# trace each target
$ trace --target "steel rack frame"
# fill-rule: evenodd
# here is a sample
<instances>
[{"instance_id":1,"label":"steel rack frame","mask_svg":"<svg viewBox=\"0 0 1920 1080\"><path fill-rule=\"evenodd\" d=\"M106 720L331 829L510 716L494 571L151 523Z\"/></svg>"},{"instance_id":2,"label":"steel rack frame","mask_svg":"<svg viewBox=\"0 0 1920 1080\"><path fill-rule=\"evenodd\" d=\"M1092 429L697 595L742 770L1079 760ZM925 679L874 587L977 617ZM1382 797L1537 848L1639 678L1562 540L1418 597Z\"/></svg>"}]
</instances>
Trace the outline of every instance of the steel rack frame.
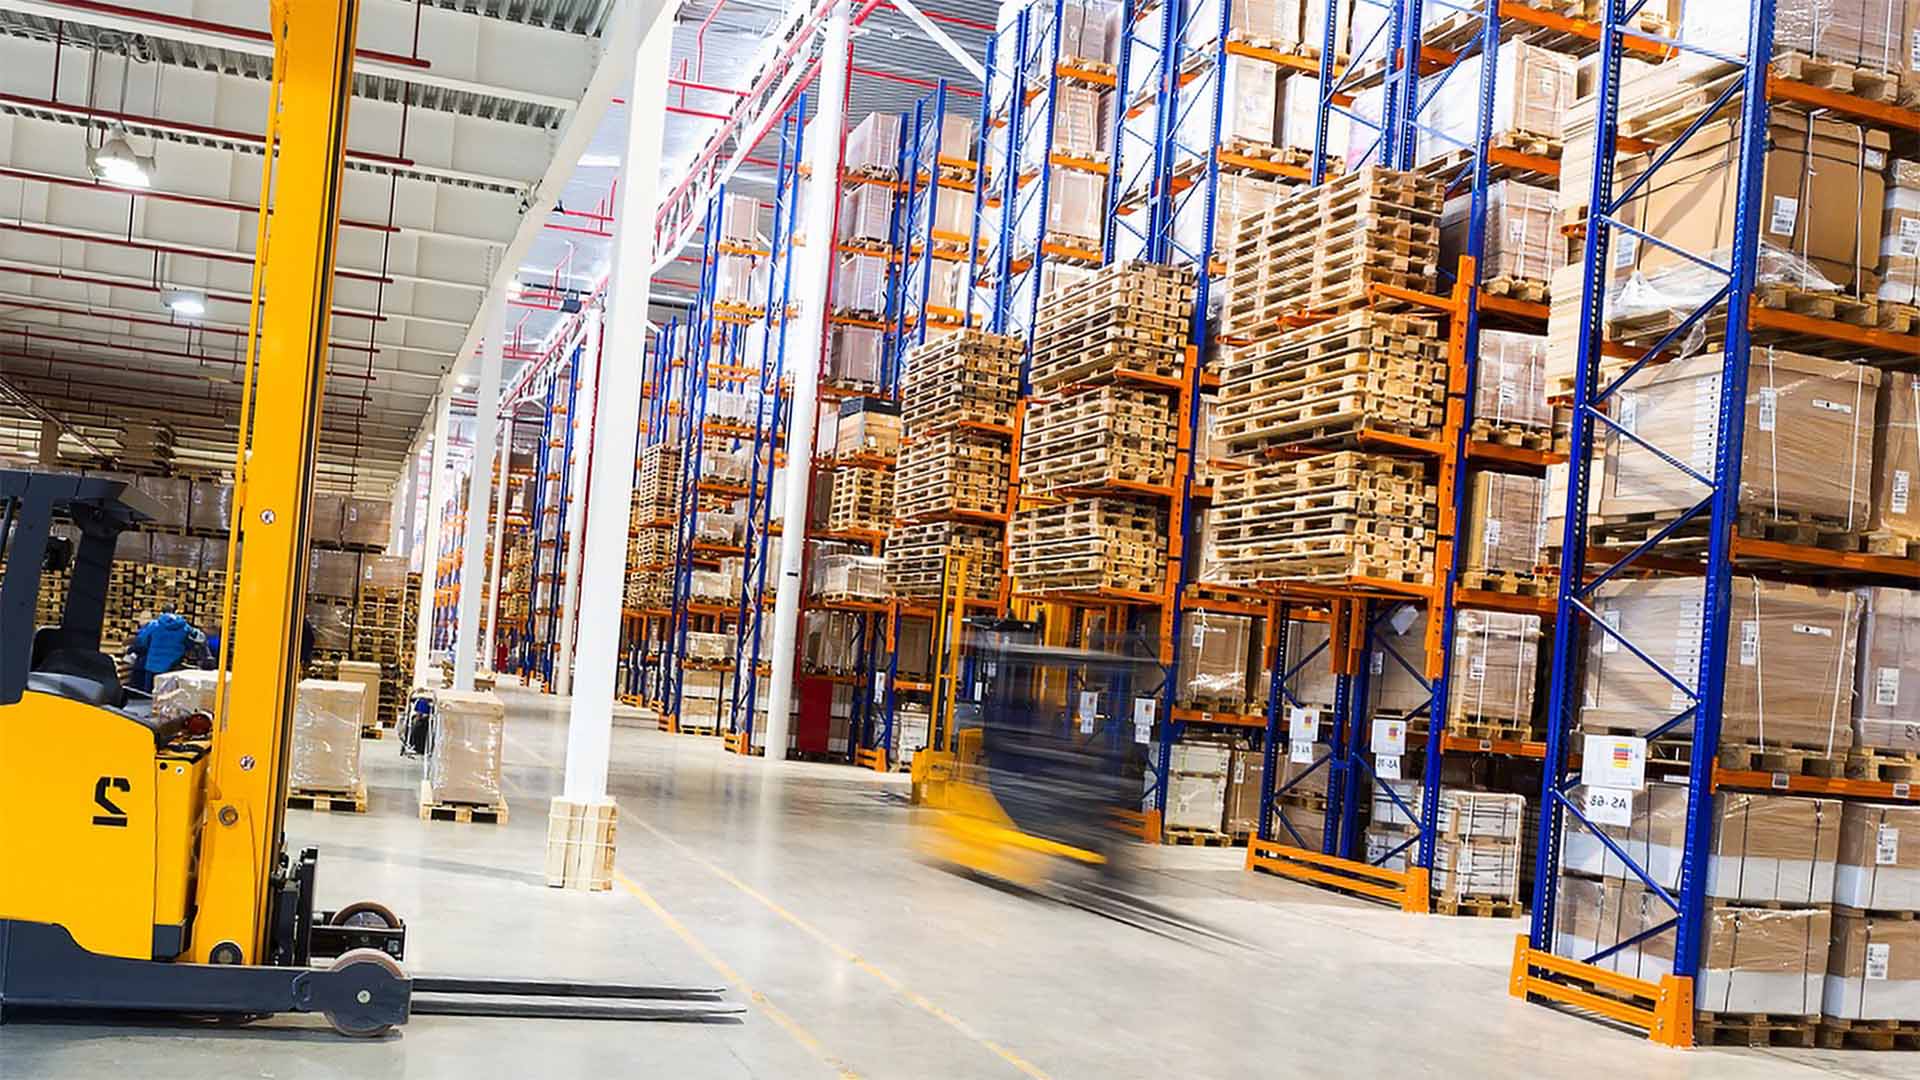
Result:
<instances>
[{"instance_id":1,"label":"steel rack frame","mask_svg":"<svg viewBox=\"0 0 1920 1080\"><path fill-rule=\"evenodd\" d=\"M624 703L663 712L664 651L672 617L667 607L623 608L623 652L626 658L627 679L620 696ZM685 345L685 328L676 317L654 331L652 346L647 355L643 375L640 429L642 450L666 444L670 419L681 411L675 394L684 365L678 355ZM671 522L632 522L632 530L672 528ZM628 566L628 572L653 573L668 572L670 566Z\"/></svg>"},{"instance_id":2,"label":"steel rack frame","mask_svg":"<svg viewBox=\"0 0 1920 1080\"><path fill-rule=\"evenodd\" d=\"M760 345L758 387L761 399L756 411L744 544L746 553L736 626L735 675L726 728L729 735L751 747L758 699L758 681L763 661L768 569L772 553L773 507L780 494L773 482L785 443L787 419L784 377L787 331L790 324L793 239L798 223L800 165L804 158L805 95L800 95L781 123L770 240L770 294Z\"/></svg>"},{"instance_id":3,"label":"steel rack frame","mask_svg":"<svg viewBox=\"0 0 1920 1080\"><path fill-rule=\"evenodd\" d=\"M584 346L576 346L569 358L546 375L541 437L537 458L532 516L534 558L532 588L521 669L523 679L539 678L544 688L551 690L560 616L566 540L565 510L570 494L573 430L572 421Z\"/></svg>"}]
</instances>

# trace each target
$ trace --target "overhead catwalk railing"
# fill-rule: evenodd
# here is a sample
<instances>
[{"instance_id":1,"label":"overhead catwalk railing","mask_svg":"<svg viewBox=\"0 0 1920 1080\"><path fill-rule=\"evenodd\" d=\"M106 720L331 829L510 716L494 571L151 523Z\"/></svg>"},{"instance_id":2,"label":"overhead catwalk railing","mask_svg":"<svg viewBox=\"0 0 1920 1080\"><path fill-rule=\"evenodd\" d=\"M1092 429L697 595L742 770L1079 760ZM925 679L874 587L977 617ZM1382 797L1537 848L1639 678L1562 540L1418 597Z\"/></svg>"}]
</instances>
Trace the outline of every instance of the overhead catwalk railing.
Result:
<instances>
[{"instance_id":1,"label":"overhead catwalk railing","mask_svg":"<svg viewBox=\"0 0 1920 1080\"><path fill-rule=\"evenodd\" d=\"M1897 221L1920 177L1887 151L1920 128L1920 113L1896 103L1906 43L1872 15L1845 24L1850 56L1835 57L1800 3L1758 0L1734 18L1692 19L1662 34L1646 27L1639 4L1609 0L1595 29L1600 49L1582 199L1579 320L1554 643L1530 933L1517 944L1510 984L1514 995L1607 1018L1672 1046L1752 1035L1758 1015L1801 1045L1891 1046L1899 1019L1874 1005L1888 920L1910 920L1920 901L1876 891L1853 845L1887 844L1887 820L1915 805L1910 750L1896 735L1904 677L1887 652L1920 573L1908 557L1913 528L1889 478L1911 470L1911 453L1871 433L1913 431L1911 367L1920 346L1910 327L1915 278ZM1831 835L1839 855L1809 851L1809 875L1750 875L1760 849L1726 847L1725 836L1762 814L1800 839ZM1772 981L1734 998L1727 955L1769 948L1787 942ZM1707 211L1664 212L1661 199Z\"/></svg>"}]
</instances>

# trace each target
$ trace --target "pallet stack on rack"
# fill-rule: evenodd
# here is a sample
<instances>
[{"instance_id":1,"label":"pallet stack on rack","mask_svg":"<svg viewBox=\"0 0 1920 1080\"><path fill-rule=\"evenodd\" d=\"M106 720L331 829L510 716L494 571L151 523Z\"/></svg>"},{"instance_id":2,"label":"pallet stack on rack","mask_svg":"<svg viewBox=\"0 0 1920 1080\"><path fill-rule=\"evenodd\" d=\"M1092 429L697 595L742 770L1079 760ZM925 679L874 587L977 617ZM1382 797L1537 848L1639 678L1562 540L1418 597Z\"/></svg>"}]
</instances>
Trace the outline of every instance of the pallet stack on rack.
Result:
<instances>
[{"instance_id":1,"label":"pallet stack on rack","mask_svg":"<svg viewBox=\"0 0 1920 1080\"><path fill-rule=\"evenodd\" d=\"M1104 268L1086 280L1057 290L1043 300L1033 336L1029 380L1034 396L1028 403L1020 456L1021 505L1015 509L1010 534L1011 570L1017 590L1031 593L1110 590L1139 595L1160 594L1167 583L1169 501L1179 439L1174 418L1182 412L1187 332L1193 317L1194 281L1188 269L1126 262Z\"/></svg>"},{"instance_id":2,"label":"pallet stack on rack","mask_svg":"<svg viewBox=\"0 0 1920 1080\"><path fill-rule=\"evenodd\" d=\"M886 582L893 595L922 601L939 599L948 552L965 551L970 561L967 594L981 600L999 597L1004 577L1004 527L1009 499L1010 455L1022 344L1018 339L965 329L918 345L906 357L902 405L903 430L896 485L896 522L886 545Z\"/></svg>"}]
</instances>

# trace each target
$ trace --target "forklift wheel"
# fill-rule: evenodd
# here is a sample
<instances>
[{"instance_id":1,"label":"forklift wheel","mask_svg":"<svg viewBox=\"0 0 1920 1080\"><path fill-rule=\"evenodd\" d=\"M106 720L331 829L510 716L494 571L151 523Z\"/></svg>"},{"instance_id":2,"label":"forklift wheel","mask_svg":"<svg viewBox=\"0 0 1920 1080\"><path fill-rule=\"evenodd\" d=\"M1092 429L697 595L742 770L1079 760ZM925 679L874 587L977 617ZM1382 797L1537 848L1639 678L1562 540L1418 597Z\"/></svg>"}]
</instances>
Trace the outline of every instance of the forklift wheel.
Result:
<instances>
[{"instance_id":1,"label":"forklift wheel","mask_svg":"<svg viewBox=\"0 0 1920 1080\"><path fill-rule=\"evenodd\" d=\"M361 965L369 965L379 967L395 980L404 980L406 976L398 964L385 954L375 949L354 949L337 958L329 970L337 972ZM387 1023L375 1023L341 1015L333 1011L328 1011L323 1014L331 1026L342 1035L358 1038L378 1038L390 1032L394 1025Z\"/></svg>"},{"instance_id":2,"label":"forklift wheel","mask_svg":"<svg viewBox=\"0 0 1920 1080\"><path fill-rule=\"evenodd\" d=\"M387 907L376 902L362 901L350 904L333 913L329 921L330 925L398 929L402 924L395 914Z\"/></svg>"}]
</instances>

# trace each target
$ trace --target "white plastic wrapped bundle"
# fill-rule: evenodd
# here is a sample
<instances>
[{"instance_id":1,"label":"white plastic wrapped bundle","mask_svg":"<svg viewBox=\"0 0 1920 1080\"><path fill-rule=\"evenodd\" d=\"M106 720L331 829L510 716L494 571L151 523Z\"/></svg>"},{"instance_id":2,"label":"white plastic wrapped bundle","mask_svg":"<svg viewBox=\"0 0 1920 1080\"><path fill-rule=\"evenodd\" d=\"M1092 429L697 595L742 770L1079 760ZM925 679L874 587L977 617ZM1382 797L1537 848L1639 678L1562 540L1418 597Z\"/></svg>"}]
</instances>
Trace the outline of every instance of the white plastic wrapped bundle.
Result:
<instances>
[{"instance_id":1,"label":"white plastic wrapped bundle","mask_svg":"<svg viewBox=\"0 0 1920 1080\"><path fill-rule=\"evenodd\" d=\"M1115 62L1119 40L1119 23L1120 5L1112 0L1067 0L1062 6L1060 29L1060 56L1063 63L1079 61L1105 65Z\"/></svg>"},{"instance_id":2,"label":"white plastic wrapped bundle","mask_svg":"<svg viewBox=\"0 0 1920 1080\"><path fill-rule=\"evenodd\" d=\"M696 542L726 546L738 543L743 526L743 519L737 514L709 509L696 515Z\"/></svg>"},{"instance_id":3,"label":"white plastic wrapped bundle","mask_svg":"<svg viewBox=\"0 0 1920 1080\"><path fill-rule=\"evenodd\" d=\"M892 191L886 187L871 183L851 185L845 188L841 195L838 218L839 231L842 242L865 242L883 244L890 243L894 198Z\"/></svg>"},{"instance_id":4,"label":"white plastic wrapped bundle","mask_svg":"<svg viewBox=\"0 0 1920 1080\"><path fill-rule=\"evenodd\" d=\"M435 693L431 727L431 741L426 764L425 802L496 806L503 803L500 786L500 763L504 732L504 707L493 693L440 690Z\"/></svg>"},{"instance_id":5,"label":"white plastic wrapped bundle","mask_svg":"<svg viewBox=\"0 0 1920 1080\"><path fill-rule=\"evenodd\" d=\"M836 311L863 315L880 315L885 313L888 272L886 261L880 257L862 254L843 257L834 276L833 286Z\"/></svg>"},{"instance_id":6,"label":"white plastic wrapped bundle","mask_svg":"<svg viewBox=\"0 0 1920 1080\"><path fill-rule=\"evenodd\" d=\"M881 331L868 327L835 326L831 334L826 377L829 382L842 382L879 384L885 338Z\"/></svg>"},{"instance_id":7,"label":"white plastic wrapped bundle","mask_svg":"<svg viewBox=\"0 0 1920 1080\"><path fill-rule=\"evenodd\" d=\"M298 684L295 702L289 784L293 790L305 792L350 792L361 786L360 760L361 724L366 689L359 683L307 679Z\"/></svg>"},{"instance_id":8,"label":"white plastic wrapped bundle","mask_svg":"<svg viewBox=\"0 0 1920 1080\"><path fill-rule=\"evenodd\" d=\"M743 447L723 447L710 444L703 448L701 463L701 479L719 483L744 483L748 481L751 462L751 451Z\"/></svg>"},{"instance_id":9,"label":"white plastic wrapped bundle","mask_svg":"<svg viewBox=\"0 0 1920 1080\"><path fill-rule=\"evenodd\" d=\"M197 713L212 714L215 710L217 680L215 672L190 669L157 674L154 681L153 702L153 715L166 719L174 719Z\"/></svg>"},{"instance_id":10,"label":"white plastic wrapped bundle","mask_svg":"<svg viewBox=\"0 0 1920 1080\"><path fill-rule=\"evenodd\" d=\"M1105 178L1096 174L1061 168L1054 170L1049 180L1047 215L1047 233L1049 238L1090 248L1098 248L1103 238L1103 226L1106 216L1105 198L1106 190Z\"/></svg>"},{"instance_id":11,"label":"white plastic wrapped bundle","mask_svg":"<svg viewBox=\"0 0 1920 1080\"><path fill-rule=\"evenodd\" d=\"M1231 41L1238 41L1289 52L1300 43L1303 0L1230 0L1225 5L1218 0L1186 0L1184 20L1186 42L1192 47L1208 46L1220 36L1222 14L1228 21L1226 37ZM1308 6L1325 6L1316 0L1305 0Z\"/></svg>"},{"instance_id":12,"label":"white plastic wrapped bundle","mask_svg":"<svg viewBox=\"0 0 1920 1080\"><path fill-rule=\"evenodd\" d=\"M724 241L745 246L754 246L760 241L758 200L747 194L728 194L724 200L722 215L722 237Z\"/></svg>"},{"instance_id":13,"label":"white plastic wrapped bundle","mask_svg":"<svg viewBox=\"0 0 1920 1080\"><path fill-rule=\"evenodd\" d=\"M977 137L978 127L975 116L963 113L948 112L942 116L940 135L940 152L943 157L958 161L973 161L977 152Z\"/></svg>"},{"instance_id":14,"label":"white plastic wrapped bundle","mask_svg":"<svg viewBox=\"0 0 1920 1080\"><path fill-rule=\"evenodd\" d=\"M1280 79L1277 91L1279 97L1278 144L1289 148L1310 149L1314 147L1319 116L1320 82L1316 76L1301 72L1289 72ZM1343 111L1329 110L1326 117L1328 126L1327 151L1337 159L1349 144L1354 130L1367 130L1354 124ZM1369 92L1364 92L1357 96L1364 98Z\"/></svg>"},{"instance_id":15,"label":"white plastic wrapped bundle","mask_svg":"<svg viewBox=\"0 0 1920 1080\"><path fill-rule=\"evenodd\" d=\"M1544 380L1548 338L1514 332L1489 330L1482 333L1476 390L1474 419L1498 425L1546 429L1552 426L1552 413Z\"/></svg>"},{"instance_id":16,"label":"white plastic wrapped bundle","mask_svg":"<svg viewBox=\"0 0 1920 1080\"><path fill-rule=\"evenodd\" d=\"M744 255L734 254L721 254L717 256L715 297L718 302L752 306L759 303L755 290L754 259Z\"/></svg>"},{"instance_id":17,"label":"white plastic wrapped bundle","mask_svg":"<svg viewBox=\"0 0 1920 1080\"><path fill-rule=\"evenodd\" d=\"M847 171L853 174L892 177L897 174L901 135L899 115L891 113L875 112L870 114L848 133L844 146L844 164Z\"/></svg>"},{"instance_id":18,"label":"white plastic wrapped bundle","mask_svg":"<svg viewBox=\"0 0 1920 1080\"><path fill-rule=\"evenodd\" d=\"M816 559L812 574L813 596L882 601L887 597L884 575L884 558L845 553L823 555Z\"/></svg>"}]
</instances>

